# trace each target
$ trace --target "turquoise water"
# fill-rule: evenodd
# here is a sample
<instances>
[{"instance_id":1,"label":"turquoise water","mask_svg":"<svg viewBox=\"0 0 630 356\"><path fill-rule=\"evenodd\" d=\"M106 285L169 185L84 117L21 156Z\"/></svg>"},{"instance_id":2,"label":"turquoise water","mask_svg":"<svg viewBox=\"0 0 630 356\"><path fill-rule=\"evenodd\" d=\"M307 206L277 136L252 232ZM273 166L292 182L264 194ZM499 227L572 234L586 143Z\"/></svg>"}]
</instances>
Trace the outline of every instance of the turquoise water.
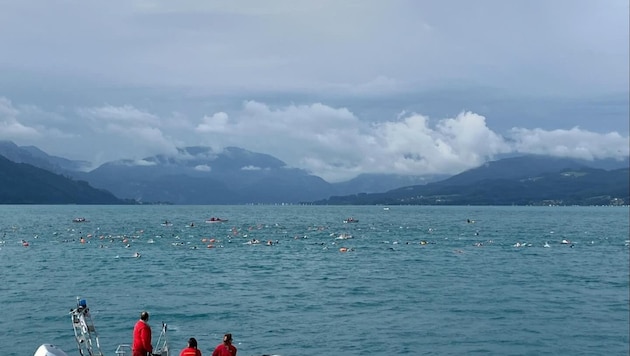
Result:
<instances>
[{"instance_id":1,"label":"turquoise water","mask_svg":"<svg viewBox=\"0 0 630 356\"><path fill-rule=\"evenodd\" d=\"M114 355L117 344L130 342L133 325L141 310L149 310L155 337L163 320L168 324L171 348L177 355L189 337L196 337L204 355L209 355L225 332L232 332L240 356L270 354L284 355L451 355L474 354L501 355L629 355L629 211L627 207L402 207L352 206L348 207L302 206L0 206L0 309L0 355L31 356L41 343L54 343L71 355L78 355L68 314L79 296L88 300L105 355ZM210 225L203 221L214 215L230 221ZM343 224L343 219L353 216L359 223ZM88 222L72 223L74 217L86 217ZM352 235L351 239L337 239L342 234ZM29 241L30 246L22 247L21 240ZM218 240L208 249L210 238ZM247 244L254 238L262 244ZM174 225L161 226L165 219Z\"/></svg>"}]
</instances>

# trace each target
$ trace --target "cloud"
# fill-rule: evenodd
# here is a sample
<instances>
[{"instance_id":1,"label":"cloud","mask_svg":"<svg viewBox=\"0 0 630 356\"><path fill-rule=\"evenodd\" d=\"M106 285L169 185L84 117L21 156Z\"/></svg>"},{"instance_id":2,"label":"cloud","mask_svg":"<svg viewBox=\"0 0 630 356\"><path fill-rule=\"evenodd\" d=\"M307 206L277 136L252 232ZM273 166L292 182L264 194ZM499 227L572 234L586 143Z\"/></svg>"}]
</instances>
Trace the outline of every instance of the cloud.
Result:
<instances>
[{"instance_id":1,"label":"cloud","mask_svg":"<svg viewBox=\"0 0 630 356\"><path fill-rule=\"evenodd\" d=\"M557 93L577 92L598 93L620 90L626 92L628 87L628 1L610 0L603 3L580 0L514 2L484 0L479 3L458 3L454 12L452 2L323 0L315 1L185 1L175 2L139 0L132 1L64 2L33 4L16 1L3 4L3 19L0 23L0 48L13 55L0 57L0 68L10 72L17 69L30 73L54 73L62 78L68 77L128 87L199 87L219 93L255 90L259 92L300 90L312 93L333 86L347 87L351 91L388 91L400 85L420 89L459 83L498 87L532 94L542 90ZM74 83L69 80L58 84L62 87Z\"/></svg>"},{"instance_id":2,"label":"cloud","mask_svg":"<svg viewBox=\"0 0 630 356\"><path fill-rule=\"evenodd\" d=\"M10 119L14 119L18 116L19 112L13 105L11 101L8 99L4 97L0 97L0 117L1 117L6 120Z\"/></svg>"},{"instance_id":3,"label":"cloud","mask_svg":"<svg viewBox=\"0 0 630 356\"><path fill-rule=\"evenodd\" d=\"M515 127L503 134L491 129L485 116L471 111L463 111L452 117L435 118L415 112L404 112L372 122L345 107L328 105L323 103L274 105L252 100L243 102L240 107L197 116L197 121L177 113L164 116L129 105L86 107L69 111L84 119L84 125L66 125L72 118L30 106L28 111L41 118L50 117L56 126L42 130L21 124L18 120L23 112L6 98L0 98L0 136L18 143L35 145L54 155L91 161L96 165L112 160L128 159L137 164L148 164L140 158L161 154L187 159L178 148L189 146L210 146L214 151L195 153L213 158L223 147L234 146L276 157L291 167L304 169L331 182L343 181L364 173L391 173L409 175L442 174L455 174L506 154L541 154L585 159L620 158L628 157L630 144L629 137L615 131L599 133L580 128L547 130L539 128ZM207 172L211 167L203 165L194 169ZM42 136L41 132L51 133L57 130L60 134ZM61 134L73 136L72 140L64 139ZM261 169L249 165L244 170ZM175 123L177 118L183 120L182 124Z\"/></svg>"},{"instance_id":4,"label":"cloud","mask_svg":"<svg viewBox=\"0 0 630 356\"><path fill-rule=\"evenodd\" d=\"M16 139L31 140L39 138L43 136L41 132L34 127L27 126L18 121L18 118L21 114L19 110L13 106L12 102L8 99L0 96L0 139L11 140Z\"/></svg>"},{"instance_id":5,"label":"cloud","mask_svg":"<svg viewBox=\"0 0 630 356\"><path fill-rule=\"evenodd\" d=\"M511 130L510 134L515 152L548 155L589 160L609 158L622 159L630 155L630 142L628 137L623 137L618 132L602 133L596 133L583 130L578 127L575 127L569 130L562 130L560 129L548 131L536 129L515 128Z\"/></svg>"},{"instance_id":6,"label":"cloud","mask_svg":"<svg viewBox=\"0 0 630 356\"><path fill-rule=\"evenodd\" d=\"M0 121L0 137L7 140L18 139L34 139L38 138L42 136L36 129L29 127L23 125L18 122Z\"/></svg>"},{"instance_id":7,"label":"cloud","mask_svg":"<svg viewBox=\"0 0 630 356\"><path fill-rule=\"evenodd\" d=\"M248 171L259 171L263 169L260 167L249 165L250 166L245 166L241 168L241 170Z\"/></svg>"},{"instance_id":8,"label":"cloud","mask_svg":"<svg viewBox=\"0 0 630 356\"><path fill-rule=\"evenodd\" d=\"M97 122L102 121L113 124L126 126L131 125L145 125L150 124L155 125L159 124L159 119L154 115L138 109L129 105L119 107L108 105L107 106L91 108L82 108L77 111L81 116L89 118Z\"/></svg>"},{"instance_id":9,"label":"cloud","mask_svg":"<svg viewBox=\"0 0 630 356\"><path fill-rule=\"evenodd\" d=\"M202 133L210 133L214 132L218 133L227 131L228 122L229 116L224 112L219 112L209 116L204 116L201 123L195 128L196 131Z\"/></svg>"},{"instance_id":10,"label":"cloud","mask_svg":"<svg viewBox=\"0 0 630 356\"><path fill-rule=\"evenodd\" d=\"M230 120L226 122L220 133L204 132L203 142L218 144L224 146L239 146L253 151L267 153L278 157L293 166L308 169L323 162L332 162L331 165L351 170L356 166L355 162L364 154L354 148L365 146L360 141L371 139L360 132L366 128L355 115L345 108L335 108L319 103L308 105L291 105L274 108L256 101L246 101L241 110L229 114ZM201 121L206 124L208 115Z\"/></svg>"},{"instance_id":11,"label":"cloud","mask_svg":"<svg viewBox=\"0 0 630 356\"><path fill-rule=\"evenodd\" d=\"M209 172L211 171L211 167L207 165L198 165L194 167L195 170L205 172Z\"/></svg>"},{"instance_id":12,"label":"cloud","mask_svg":"<svg viewBox=\"0 0 630 356\"><path fill-rule=\"evenodd\" d=\"M515 128L505 137L489 128L484 116L471 112L462 112L455 117L435 120L417 113L403 113L389 121L368 124L362 121L346 108L336 108L323 104L279 106L275 108L260 102L250 101L244 103L242 109L229 114L221 112L209 117L222 117L220 132L204 131L204 140L225 146L234 145L258 152L268 153L283 160L290 166L305 169L329 181L339 181L349 179L361 173L393 173L414 175L431 174L454 174L480 165L502 154L515 153L528 153L547 154L579 158L615 158L628 155L628 138L615 133L602 134L576 129L570 131ZM201 123L207 123L208 116L204 116Z\"/></svg>"},{"instance_id":13,"label":"cloud","mask_svg":"<svg viewBox=\"0 0 630 356\"><path fill-rule=\"evenodd\" d=\"M470 112L463 112L456 117L439 120L433 125L428 117L417 114L412 114L399 121L388 122L375 126L373 133L380 145L380 149L374 150L386 153L377 160L382 162L380 170L385 171L389 169L415 174L414 172L435 173L455 173L478 165L499 154L509 152L509 147L500 135L496 134L488 128L484 117Z\"/></svg>"},{"instance_id":14,"label":"cloud","mask_svg":"<svg viewBox=\"0 0 630 356\"><path fill-rule=\"evenodd\" d=\"M158 163L154 162L140 159L136 160L128 161L124 161L125 166L126 165L133 166L154 166Z\"/></svg>"},{"instance_id":15,"label":"cloud","mask_svg":"<svg viewBox=\"0 0 630 356\"><path fill-rule=\"evenodd\" d=\"M124 158L139 158L155 152L170 154L176 154L179 142L171 137L165 136L161 129L162 120L157 116L129 105L121 106L114 106L108 105L103 107L81 108L76 111L79 115L90 120L91 129L103 139L109 140L111 145L111 151L121 155L125 152L133 152L133 157Z\"/></svg>"},{"instance_id":16,"label":"cloud","mask_svg":"<svg viewBox=\"0 0 630 356\"><path fill-rule=\"evenodd\" d=\"M353 83L333 83L323 89L323 90L337 94L342 95L365 97L377 97L387 95L395 95L411 89L410 84L393 78L382 75L377 75L377 76L365 82Z\"/></svg>"},{"instance_id":17,"label":"cloud","mask_svg":"<svg viewBox=\"0 0 630 356\"><path fill-rule=\"evenodd\" d=\"M206 145L216 150L231 145L276 156L292 167L304 168L331 181L347 179L361 173L457 173L505 153L536 153L588 158L617 157L628 154L628 111L629 63L628 1L555 0L458 2L454 12L452 2L426 1L319 0L309 1L272 0L204 1L116 0L89 2L4 2L0 16L0 48L11 56L0 56L0 138L37 146L53 154L100 163L121 158L137 159L159 153L177 154L176 147ZM34 105L14 105L9 99L29 101Z\"/></svg>"}]
</instances>

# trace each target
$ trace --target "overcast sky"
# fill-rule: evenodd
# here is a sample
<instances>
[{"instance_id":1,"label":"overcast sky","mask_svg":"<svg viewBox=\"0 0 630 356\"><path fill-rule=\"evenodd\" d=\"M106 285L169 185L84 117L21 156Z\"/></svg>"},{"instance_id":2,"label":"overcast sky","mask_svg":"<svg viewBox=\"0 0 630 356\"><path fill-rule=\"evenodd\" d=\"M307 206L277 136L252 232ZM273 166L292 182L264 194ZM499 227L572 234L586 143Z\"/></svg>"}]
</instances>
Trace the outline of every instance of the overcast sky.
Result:
<instances>
[{"instance_id":1,"label":"overcast sky","mask_svg":"<svg viewBox=\"0 0 630 356\"><path fill-rule=\"evenodd\" d=\"M330 181L346 180L360 173L454 174L507 154L535 153L580 158L620 158L629 156L629 5L627 0L427 0L269 0L177 0L38 1L0 0L0 140L10 140L19 145L34 145L52 155L91 161L95 166L114 159L137 159L187 146L238 147L275 156L293 167L303 168Z\"/></svg>"}]
</instances>

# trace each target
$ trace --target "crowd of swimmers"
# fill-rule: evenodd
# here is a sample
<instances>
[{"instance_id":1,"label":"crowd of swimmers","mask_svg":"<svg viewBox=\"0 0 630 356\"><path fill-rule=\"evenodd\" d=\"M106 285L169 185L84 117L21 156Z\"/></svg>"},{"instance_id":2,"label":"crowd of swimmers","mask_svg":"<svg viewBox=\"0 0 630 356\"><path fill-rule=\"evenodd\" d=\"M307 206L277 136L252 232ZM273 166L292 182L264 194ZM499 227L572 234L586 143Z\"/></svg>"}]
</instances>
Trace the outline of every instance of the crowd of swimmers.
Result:
<instances>
[{"instance_id":1,"label":"crowd of swimmers","mask_svg":"<svg viewBox=\"0 0 630 356\"><path fill-rule=\"evenodd\" d=\"M276 246L282 242L277 239L260 239L248 237L248 234L241 234L242 230L237 227L233 227L227 242L232 242L232 237L240 236L248 239L243 242L243 244L250 245L257 245ZM121 240L125 248L131 248L131 239L138 237L145 231L140 229L135 236L130 236L124 235L115 237L102 235L97 237L101 242L99 245L100 249L110 247L106 244L102 243L106 238L111 243ZM414 244L427 245L437 243L433 241L422 240L418 241L381 241L384 243L395 245L404 244L409 245ZM221 242L215 238L202 238L201 241L208 249L212 249L216 247L224 247L221 244L215 245ZM349 233L333 233L329 234L337 240L346 240L351 239L355 236ZM79 232L80 236L79 238L80 243L85 244L91 242L92 234ZM177 241L170 243L174 246L182 246L187 245L191 249L198 249L196 245L191 245L191 242ZM483 247L495 243L491 240L483 241L473 241L473 247ZM518 241L509 246L518 248L535 246L531 243ZM354 248L336 245L340 252L347 252L354 251ZM328 228L325 226L309 227L309 231L323 231ZM562 239L561 244L573 248L575 244L567 239ZM249 231L262 229L265 225L260 224L256 226L250 226L247 230ZM308 239L307 235L299 234L294 236L294 240L303 239ZM321 242L325 249L328 249L328 243L337 244L336 242ZM477 222L471 219L465 219L466 224L474 224ZM29 247L29 241L22 240L21 242L24 247ZM71 242L76 241L76 238L62 240L61 242ZM227 220L214 217L208 220L223 221ZM473 232L474 236L480 236L480 232L478 229ZM543 247L547 248L551 247L550 242L545 242ZM432 234L435 232L433 228L428 228L427 233ZM140 253L136 252L131 257L140 258ZM166 220L161 224L168 224L173 225L171 221ZM180 239L179 235L173 234L175 239ZM147 243L154 243L154 239L149 239ZM395 247L389 247L389 250L395 250ZM194 226L194 223L190 223L190 227ZM630 245L627 241L625 245Z\"/></svg>"}]
</instances>

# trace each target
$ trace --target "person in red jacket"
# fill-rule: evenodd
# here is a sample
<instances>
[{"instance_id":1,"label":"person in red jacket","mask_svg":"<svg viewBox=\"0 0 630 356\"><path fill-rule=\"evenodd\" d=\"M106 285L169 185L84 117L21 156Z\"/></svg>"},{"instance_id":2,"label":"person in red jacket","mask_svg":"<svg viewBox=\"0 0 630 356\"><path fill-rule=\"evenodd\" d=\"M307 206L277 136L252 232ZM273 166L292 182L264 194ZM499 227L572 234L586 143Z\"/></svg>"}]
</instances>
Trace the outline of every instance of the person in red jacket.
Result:
<instances>
[{"instance_id":1,"label":"person in red jacket","mask_svg":"<svg viewBox=\"0 0 630 356\"><path fill-rule=\"evenodd\" d=\"M194 338L190 338L188 341L188 346L181 351L180 356L202 356L202 355L199 349L198 351L197 344L197 340Z\"/></svg>"},{"instance_id":2,"label":"person in red jacket","mask_svg":"<svg viewBox=\"0 0 630 356\"><path fill-rule=\"evenodd\" d=\"M232 334L228 333L224 335L223 339L223 343L217 346L212 354L212 356L236 356L237 352L237 348L232 345Z\"/></svg>"},{"instance_id":3,"label":"person in red jacket","mask_svg":"<svg viewBox=\"0 0 630 356\"><path fill-rule=\"evenodd\" d=\"M138 320L134 327L133 334L132 352L132 356L143 356L152 355L153 348L152 345L152 334L151 329L148 323L149 317L149 312L143 311L140 315L140 320Z\"/></svg>"}]
</instances>

